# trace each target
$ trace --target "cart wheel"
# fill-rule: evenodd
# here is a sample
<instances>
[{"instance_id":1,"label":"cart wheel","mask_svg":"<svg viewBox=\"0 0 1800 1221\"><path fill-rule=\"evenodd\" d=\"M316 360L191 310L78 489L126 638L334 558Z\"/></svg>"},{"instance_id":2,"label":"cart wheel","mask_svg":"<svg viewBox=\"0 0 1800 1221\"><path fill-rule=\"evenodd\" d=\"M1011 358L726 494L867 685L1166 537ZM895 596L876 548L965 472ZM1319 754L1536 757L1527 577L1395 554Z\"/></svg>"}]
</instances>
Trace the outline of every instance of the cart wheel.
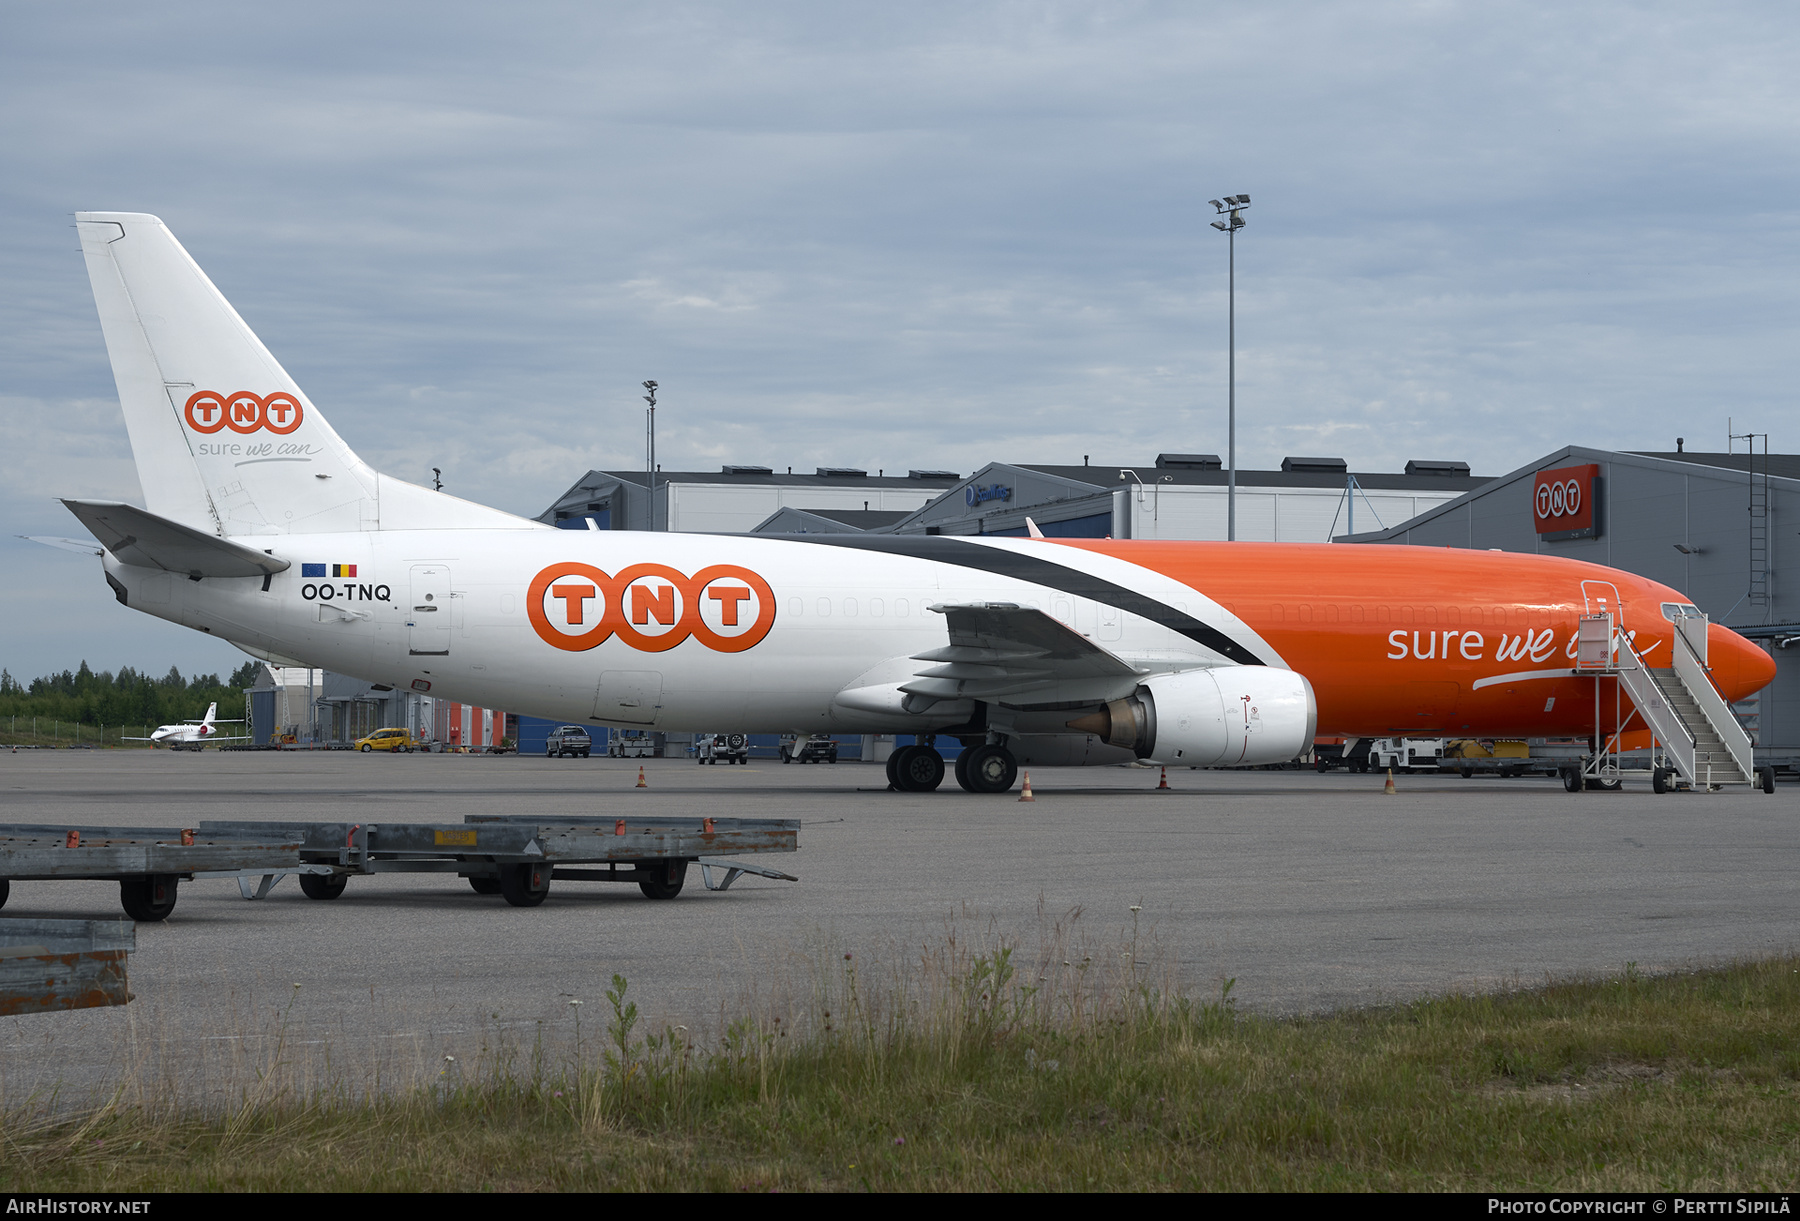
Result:
<instances>
[{"instance_id":1,"label":"cart wheel","mask_svg":"<svg viewBox=\"0 0 1800 1221\"><path fill-rule=\"evenodd\" d=\"M1759 769L1760 787L1765 794L1773 794L1775 790L1775 769L1771 766Z\"/></svg>"},{"instance_id":2,"label":"cart wheel","mask_svg":"<svg viewBox=\"0 0 1800 1221\"><path fill-rule=\"evenodd\" d=\"M142 875L120 879L121 903L127 915L137 922L151 923L163 920L174 910L177 898L178 878L166 875Z\"/></svg>"},{"instance_id":3,"label":"cart wheel","mask_svg":"<svg viewBox=\"0 0 1800 1221\"><path fill-rule=\"evenodd\" d=\"M1566 792L1575 793L1582 791L1583 783L1580 773L1576 768L1563 768L1561 773Z\"/></svg>"},{"instance_id":4,"label":"cart wheel","mask_svg":"<svg viewBox=\"0 0 1800 1221\"><path fill-rule=\"evenodd\" d=\"M548 864L526 864L500 866L499 884L500 891L508 904L517 907L532 907L541 904L547 896L553 868Z\"/></svg>"},{"instance_id":5,"label":"cart wheel","mask_svg":"<svg viewBox=\"0 0 1800 1221\"><path fill-rule=\"evenodd\" d=\"M300 874L301 891L310 899L323 900L335 899L343 893L347 885L347 875Z\"/></svg>"},{"instance_id":6,"label":"cart wheel","mask_svg":"<svg viewBox=\"0 0 1800 1221\"><path fill-rule=\"evenodd\" d=\"M1669 792L1668 775L1668 769L1657 768L1652 771L1652 791L1657 794L1665 794Z\"/></svg>"},{"instance_id":7,"label":"cart wheel","mask_svg":"<svg viewBox=\"0 0 1800 1221\"><path fill-rule=\"evenodd\" d=\"M493 895L501 893L501 884L497 878L482 876L469 876L467 880L472 889L477 893L483 895Z\"/></svg>"},{"instance_id":8,"label":"cart wheel","mask_svg":"<svg viewBox=\"0 0 1800 1221\"><path fill-rule=\"evenodd\" d=\"M666 862L650 862L652 870L662 875L659 880L640 879L639 884L641 890L646 897L655 900L666 900L675 898L682 890L685 880L685 874L688 863L686 859L673 859Z\"/></svg>"},{"instance_id":9,"label":"cart wheel","mask_svg":"<svg viewBox=\"0 0 1800 1221\"><path fill-rule=\"evenodd\" d=\"M10 884L8 880L4 879L0 879L0 907L4 907L10 892Z\"/></svg>"}]
</instances>

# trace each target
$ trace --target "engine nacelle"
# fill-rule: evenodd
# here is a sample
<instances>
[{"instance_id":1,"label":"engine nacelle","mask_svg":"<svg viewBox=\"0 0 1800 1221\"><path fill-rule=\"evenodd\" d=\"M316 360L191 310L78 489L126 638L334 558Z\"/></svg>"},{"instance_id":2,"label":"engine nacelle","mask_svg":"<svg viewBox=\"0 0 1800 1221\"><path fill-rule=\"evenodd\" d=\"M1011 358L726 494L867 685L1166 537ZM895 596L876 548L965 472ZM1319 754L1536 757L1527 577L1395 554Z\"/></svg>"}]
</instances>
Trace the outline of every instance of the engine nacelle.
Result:
<instances>
[{"instance_id":1,"label":"engine nacelle","mask_svg":"<svg viewBox=\"0 0 1800 1221\"><path fill-rule=\"evenodd\" d=\"M1148 679L1131 696L1110 702L1102 712L1070 722L1069 727L1099 734L1111 745L1129 748L1142 760L1171 766L1246 766L1287 762L1309 749L1316 731L1317 704L1308 680L1293 671L1263 666L1230 666L1159 675Z\"/></svg>"}]
</instances>

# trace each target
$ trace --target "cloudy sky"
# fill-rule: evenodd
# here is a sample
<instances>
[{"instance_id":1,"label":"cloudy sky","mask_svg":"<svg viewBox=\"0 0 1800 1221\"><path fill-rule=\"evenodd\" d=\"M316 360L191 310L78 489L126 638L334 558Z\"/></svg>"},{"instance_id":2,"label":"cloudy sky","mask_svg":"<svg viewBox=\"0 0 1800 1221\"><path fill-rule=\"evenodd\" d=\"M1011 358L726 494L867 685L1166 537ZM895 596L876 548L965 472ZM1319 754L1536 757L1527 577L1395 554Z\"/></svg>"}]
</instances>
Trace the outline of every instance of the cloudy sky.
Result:
<instances>
[{"instance_id":1,"label":"cloudy sky","mask_svg":"<svg viewBox=\"0 0 1800 1221\"><path fill-rule=\"evenodd\" d=\"M11 537L82 532L52 496L136 497L135 477L69 213L105 208L159 213L353 447L381 467L530 515L590 467L642 468L642 380L660 381L659 456L670 470L734 463L971 469L991 459L1142 464L1160 451L1224 451L1226 251L1205 200L1242 191L1255 200L1238 241L1240 463L1272 467L1287 453L1344 455L1356 470L1398 470L1409 457L1457 457L1497 474L1563 445L1724 449L1728 417L1791 453L1800 201L1800 11L1779 3L759 3L48 4L0 3L0 365L1 665L27 676L78 663L229 670L236 650L115 606L94 563Z\"/></svg>"}]
</instances>

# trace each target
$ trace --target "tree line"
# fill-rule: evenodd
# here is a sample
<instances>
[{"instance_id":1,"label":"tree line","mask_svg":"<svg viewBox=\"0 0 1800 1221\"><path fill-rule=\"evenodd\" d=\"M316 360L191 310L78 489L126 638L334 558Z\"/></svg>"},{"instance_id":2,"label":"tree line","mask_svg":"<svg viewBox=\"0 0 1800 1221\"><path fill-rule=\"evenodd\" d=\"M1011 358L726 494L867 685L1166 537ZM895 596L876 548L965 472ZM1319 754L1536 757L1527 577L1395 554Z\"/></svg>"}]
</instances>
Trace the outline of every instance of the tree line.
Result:
<instances>
[{"instance_id":1,"label":"tree line","mask_svg":"<svg viewBox=\"0 0 1800 1221\"><path fill-rule=\"evenodd\" d=\"M244 689L256 683L258 662L245 662L224 681L215 673L186 678L174 666L160 679L126 665L117 672L92 670L84 659L77 671L66 670L22 683L0 668L0 729L13 730L15 718L98 726L156 726L204 716L208 705L217 702L219 718L232 719L244 717Z\"/></svg>"}]
</instances>

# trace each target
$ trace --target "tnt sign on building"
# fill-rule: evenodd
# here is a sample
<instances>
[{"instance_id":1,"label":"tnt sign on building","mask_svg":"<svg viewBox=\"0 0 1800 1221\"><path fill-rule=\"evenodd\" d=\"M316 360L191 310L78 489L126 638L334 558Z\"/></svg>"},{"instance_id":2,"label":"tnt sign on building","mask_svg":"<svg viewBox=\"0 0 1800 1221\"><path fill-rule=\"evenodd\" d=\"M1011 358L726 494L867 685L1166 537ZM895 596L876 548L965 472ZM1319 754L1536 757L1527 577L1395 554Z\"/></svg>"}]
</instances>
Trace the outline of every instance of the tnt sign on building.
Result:
<instances>
[{"instance_id":1,"label":"tnt sign on building","mask_svg":"<svg viewBox=\"0 0 1800 1221\"><path fill-rule=\"evenodd\" d=\"M1587 464L1537 472L1534 482L1532 506L1535 529L1542 541L1597 537L1599 533L1598 497L1599 464Z\"/></svg>"}]
</instances>

